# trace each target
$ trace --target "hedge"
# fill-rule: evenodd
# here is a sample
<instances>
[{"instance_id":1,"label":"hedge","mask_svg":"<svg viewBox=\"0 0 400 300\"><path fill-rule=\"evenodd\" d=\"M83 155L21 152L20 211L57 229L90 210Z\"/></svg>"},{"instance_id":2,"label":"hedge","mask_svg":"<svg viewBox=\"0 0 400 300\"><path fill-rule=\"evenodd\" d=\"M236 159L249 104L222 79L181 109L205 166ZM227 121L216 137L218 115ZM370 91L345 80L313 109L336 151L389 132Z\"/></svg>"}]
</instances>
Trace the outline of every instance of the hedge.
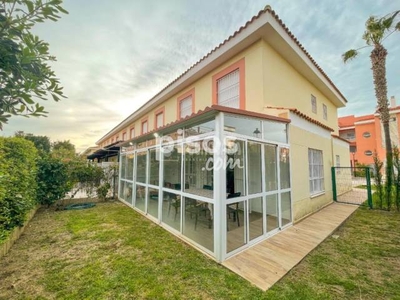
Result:
<instances>
[{"instance_id":1,"label":"hedge","mask_svg":"<svg viewBox=\"0 0 400 300\"><path fill-rule=\"evenodd\" d=\"M22 226L28 212L36 206L36 195L37 185L36 181L37 171L37 167L36 163L38 156L37 150L32 142L22 138L16 137L8 138L0 137L0 242L5 239L10 231L15 227Z\"/></svg>"}]
</instances>

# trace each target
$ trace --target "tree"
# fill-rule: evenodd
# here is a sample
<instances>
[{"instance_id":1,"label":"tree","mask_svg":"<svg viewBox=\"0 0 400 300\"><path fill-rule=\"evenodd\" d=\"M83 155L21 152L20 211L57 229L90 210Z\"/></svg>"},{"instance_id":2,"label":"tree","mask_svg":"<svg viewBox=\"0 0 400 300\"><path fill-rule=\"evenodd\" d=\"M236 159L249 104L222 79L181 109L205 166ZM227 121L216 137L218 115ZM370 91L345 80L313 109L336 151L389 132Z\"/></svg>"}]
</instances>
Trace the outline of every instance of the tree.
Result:
<instances>
[{"instance_id":1,"label":"tree","mask_svg":"<svg viewBox=\"0 0 400 300\"><path fill-rule=\"evenodd\" d=\"M367 45L358 49L352 49L344 53L342 57L345 63L350 60L356 58L360 50L367 47L372 47L370 58L372 66L373 79L378 110L384 130L386 153L386 197L390 198L393 178L393 154L390 134L389 123L390 118L387 91L386 68L386 60L388 53L386 49L383 45L384 40L393 33L400 30L400 22L396 20L400 12L399 10L379 18L374 16L369 17L365 24L366 28L362 37L365 41Z\"/></svg>"},{"instance_id":2,"label":"tree","mask_svg":"<svg viewBox=\"0 0 400 300\"><path fill-rule=\"evenodd\" d=\"M61 159L65 161L74 159L76 157L76 153L75 146L68 140L64 140L66 141L57 141L52 144L52 156Z\"/></svg>"},{"instance_id":3,"label":"tree","mask_svg":"<svg viewBox=\"0 0 400 300\"><path fill-rule=\"evenodd\" d=\"M58 80L48 63L57 59L49 54L49 45L30 32L33 26L38 22L42 22L46 20L57 21L60 17L60 13L69 13L61 7L62 0L51 0L47 1L37 0L1 0L0 5L0 131L11 116L18 115L27 117L32 116L45 116L47 113L37 101L46 100L49 95L57 102L64 96Z\"/></svg>"},{"instance_id":4,"label":"tree","mask_svg":"<svg viewBox=\"0 0 400 300\"><path fill-rule=\"evenodd\" d=\"M15 133L15 137L20 137L25 139L31 141L39 152L39 156L40 154L42 156L50 153L51 145L49 137L45 136L38 136L34 135L31 133L26 133L26 134L22 131L18 131Z\"/></svg>"}]
</instances>

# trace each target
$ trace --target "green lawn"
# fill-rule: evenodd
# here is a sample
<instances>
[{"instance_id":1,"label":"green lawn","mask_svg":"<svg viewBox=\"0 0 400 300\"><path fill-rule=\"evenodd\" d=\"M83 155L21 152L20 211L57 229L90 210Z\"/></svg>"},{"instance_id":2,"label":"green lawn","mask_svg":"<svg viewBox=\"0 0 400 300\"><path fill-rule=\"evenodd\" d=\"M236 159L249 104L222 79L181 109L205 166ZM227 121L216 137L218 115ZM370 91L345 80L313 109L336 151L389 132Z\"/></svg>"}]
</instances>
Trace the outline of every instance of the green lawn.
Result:
<instances>
[{"instance_id":1,"label":"green lawn","mask_svg":"<svg viewBox=\"0 0 400 300\"><path fill-rule=\"evenodd\" d=\"M5 258L0 259L0 299L177 299L386 299L400 299L400 214L369 210L361 208L335 234L338 238L329 238L268 292L263 292L246 281L200 253L132 210L119 203L105 203L88 210L55 212L47 209L41 209L32 221L24 234Z\"/></svg>"}]
</instances>

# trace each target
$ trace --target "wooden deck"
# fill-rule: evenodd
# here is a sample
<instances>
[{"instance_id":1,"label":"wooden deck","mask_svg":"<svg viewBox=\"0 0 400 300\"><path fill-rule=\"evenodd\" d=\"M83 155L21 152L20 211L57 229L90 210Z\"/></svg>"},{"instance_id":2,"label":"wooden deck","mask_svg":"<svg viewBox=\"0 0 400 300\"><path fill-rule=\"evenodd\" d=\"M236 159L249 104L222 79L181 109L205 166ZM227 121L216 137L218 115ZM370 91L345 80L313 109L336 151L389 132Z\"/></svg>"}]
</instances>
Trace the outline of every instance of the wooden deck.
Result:
<instances>
[{"instance_id":1,"label":"wooden deck","mask_svg":"<svg viewBox=\"0 0 400 300\"><path fill-rule=\"evenodd\" d=\"M252 247L226 260L223 265L252 283L263 290L267 290L295 266L311 251L323 241L356 210L359 206L334 203L314 214L291 227Z\"/></svg>"}]
</instances>

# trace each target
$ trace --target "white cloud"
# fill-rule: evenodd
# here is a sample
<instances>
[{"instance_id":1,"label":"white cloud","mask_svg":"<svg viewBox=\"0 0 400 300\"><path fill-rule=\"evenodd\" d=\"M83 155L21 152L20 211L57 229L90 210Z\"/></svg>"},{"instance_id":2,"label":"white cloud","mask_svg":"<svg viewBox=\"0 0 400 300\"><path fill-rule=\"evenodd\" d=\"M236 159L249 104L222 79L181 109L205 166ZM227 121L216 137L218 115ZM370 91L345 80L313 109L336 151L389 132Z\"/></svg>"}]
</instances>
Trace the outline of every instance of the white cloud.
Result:
<instances>
[{"instance_id":1,"label":"white cloud","mask_svg":"<svg viewBox=\"0 0 400 300\"><path fill-rule=\"evenodd\" d=\"M49 136L54 140L69 139L81 150L91 145L199 59L235 31L266 5L262 0L186 1L182 0L168 1L91 1L66 1L65 6L70 14L62 18L59 22L40 24L35 30L40 37L50 43L50 50L57 58L54 68L64 87L68 99L56 103L49 101L45 106L50 113L48 118L35 119L13 118L5 128L3 135L11 135L18 130ZM376 107L369 59L367 51L355 61L345 65L341 62L341 54L348 49L364 45L361 37L365 21L370 14L382 15L397 8L393 1L347 1L325 2L313 0L296 1L288 0L272 0L271 5L296 36L341 90L349 101L348 106L340 111L340 115L369 113ZM398 60L400 49L397 34L386 41L389 52L388 63L388 78L389 94L400 95L400 69Z\"/></svg>"}]
</instances>

